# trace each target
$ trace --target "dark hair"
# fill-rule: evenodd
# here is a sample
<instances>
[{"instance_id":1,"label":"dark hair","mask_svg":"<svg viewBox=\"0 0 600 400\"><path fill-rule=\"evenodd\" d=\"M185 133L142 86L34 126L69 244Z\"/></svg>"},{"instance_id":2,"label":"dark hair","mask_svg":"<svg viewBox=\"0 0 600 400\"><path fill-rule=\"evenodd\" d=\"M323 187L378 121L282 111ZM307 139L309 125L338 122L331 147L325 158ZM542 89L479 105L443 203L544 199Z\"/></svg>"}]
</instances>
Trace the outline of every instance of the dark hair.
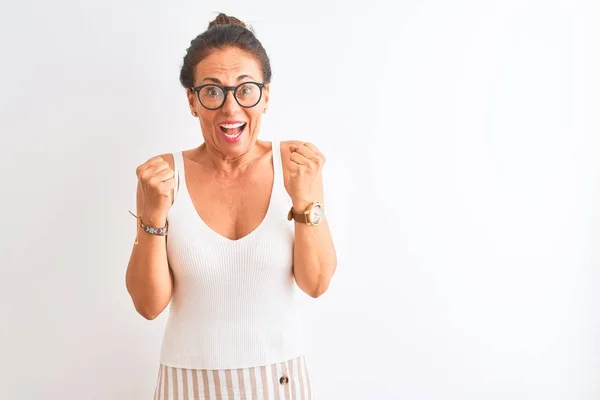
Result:
<instances>
[{"instance_id":1,"label":"dark hair","mask_svg":"<svg viewBox=\"0 0 600 400\"><path fill-rule=\"evenodd\" d=\"M265 50L260 42L256 37L252 30L248 29L244 23L237 18L220 13L213 21L209 23L207 30L192 40L190 45L184 58L180 73L180 82L186 88L190 88L194 86L194 70L198 63L208 56L213 49L223 49L229 47L236 47L249 53L256 59L260 66L263 74L263 83L270 83L271 77L271 68L269 58Z\"/></svg>"}]
</instances>

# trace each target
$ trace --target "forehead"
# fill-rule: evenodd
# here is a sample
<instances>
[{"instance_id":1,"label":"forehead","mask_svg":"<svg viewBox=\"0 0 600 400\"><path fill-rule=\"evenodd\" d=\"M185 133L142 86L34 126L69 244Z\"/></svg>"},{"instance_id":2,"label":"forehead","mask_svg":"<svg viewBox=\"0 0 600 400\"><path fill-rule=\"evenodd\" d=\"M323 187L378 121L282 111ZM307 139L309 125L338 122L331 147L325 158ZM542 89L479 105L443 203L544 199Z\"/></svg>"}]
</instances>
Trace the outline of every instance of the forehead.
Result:
<instances>
[{"instance_id":1,"label":"forehead","mask_svg":"<svg viewBox=\"0 0 600 400\"><path fill-rule=\"evenodd\" d=\"M214 78L218 79L224 84L234 84L239 75L251 75L254 79L262 81L262 73L259 65L255 58L247 52L236 48L231 47L229 48L212 50L210 54L201 61L195 68L195 83L197 84L205 78Z\"/></svg>"}]
</instances>

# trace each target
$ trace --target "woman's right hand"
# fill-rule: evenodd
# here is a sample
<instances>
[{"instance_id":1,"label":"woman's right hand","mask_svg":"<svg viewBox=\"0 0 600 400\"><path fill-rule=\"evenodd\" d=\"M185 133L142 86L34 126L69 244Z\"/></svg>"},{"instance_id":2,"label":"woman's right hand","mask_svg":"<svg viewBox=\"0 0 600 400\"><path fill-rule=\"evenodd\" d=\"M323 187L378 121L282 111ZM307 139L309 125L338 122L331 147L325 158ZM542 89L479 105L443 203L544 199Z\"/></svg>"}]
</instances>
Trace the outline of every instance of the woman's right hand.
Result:
<instances>
[{"instance_id":1,"label":"woman's right hand","mask_svg":"<svg viewBox=\"0 0 600 400\"><path fill-rule=\"evenodd\" d=\"M175 179L174 172L171 168L168 162L161 157L157 156L150 159L137 167L136 174L138 178L139 190L138 195L141 196L141 210L138 210L139 215L142 219L144 224L156 227L161 227L165 226L169 210L172 204L173 194L173 190L175 186Z\"/></svg>"}]
</instances>

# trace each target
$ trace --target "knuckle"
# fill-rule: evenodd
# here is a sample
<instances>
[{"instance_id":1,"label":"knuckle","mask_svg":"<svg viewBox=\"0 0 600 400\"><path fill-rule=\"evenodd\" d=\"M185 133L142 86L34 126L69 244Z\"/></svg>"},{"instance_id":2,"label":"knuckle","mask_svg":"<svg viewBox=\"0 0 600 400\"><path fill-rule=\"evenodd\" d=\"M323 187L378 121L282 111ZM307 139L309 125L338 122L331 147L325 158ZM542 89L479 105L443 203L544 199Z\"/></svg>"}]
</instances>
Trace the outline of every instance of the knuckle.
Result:
<instances>
[{"instance_id":1,"label":"knuckle","mask_svg":"<svg viewBox=\"0 0 600 400\"><path fill-rule=\"evenodd\" d=\"M155 176L151 176L146 179L146 184L150 187L155 189L158 184L158 182Z\"/></svg>"},{"instance_id":2,"label":"knuckle","mask_svg":"<svg viewBox=\"0 0 600 400\"><path fill-rule=\"evenodd\" d=\"M147 164L146 163L139 165L136 169L136 175L140 178L147 169Z\"/></svg>"}]
</instances>

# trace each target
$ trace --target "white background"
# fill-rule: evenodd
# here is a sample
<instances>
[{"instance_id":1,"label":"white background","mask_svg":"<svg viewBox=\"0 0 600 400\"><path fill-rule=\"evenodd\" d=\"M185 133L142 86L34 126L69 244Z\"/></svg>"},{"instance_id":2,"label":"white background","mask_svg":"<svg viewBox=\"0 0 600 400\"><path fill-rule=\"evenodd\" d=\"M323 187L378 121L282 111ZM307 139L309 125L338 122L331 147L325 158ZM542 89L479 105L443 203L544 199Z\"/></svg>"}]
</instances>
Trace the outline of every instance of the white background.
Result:
<instances>
[{"instance_id":1,"label":"white background","mask_svg":"<svg viewBox=\"0 0 600 400\"><path fill-rule=\"evenodd\" d=\"M300 139L314 142L328 157L325 173L328 211L339 254L339 267L328 293L307 303L308 358L318 399L511 400L551 399L588 400L600 398L600 123L600 38L598 2L569 0L437 1L331 1L305 2L99 1L5 2L0 12L0 97L2 236L0 244L0 398L5 399L149 399L153 392L166 313L150 323L135 313L125 288L125 271L134 236L135 167L150 156L200 145L201 135L196 120L191 117L177 76L188 43L222 10L251 23L270 56L274 73L271 102L262 133L264 139Z\"/></svg>"}]
</instances>

